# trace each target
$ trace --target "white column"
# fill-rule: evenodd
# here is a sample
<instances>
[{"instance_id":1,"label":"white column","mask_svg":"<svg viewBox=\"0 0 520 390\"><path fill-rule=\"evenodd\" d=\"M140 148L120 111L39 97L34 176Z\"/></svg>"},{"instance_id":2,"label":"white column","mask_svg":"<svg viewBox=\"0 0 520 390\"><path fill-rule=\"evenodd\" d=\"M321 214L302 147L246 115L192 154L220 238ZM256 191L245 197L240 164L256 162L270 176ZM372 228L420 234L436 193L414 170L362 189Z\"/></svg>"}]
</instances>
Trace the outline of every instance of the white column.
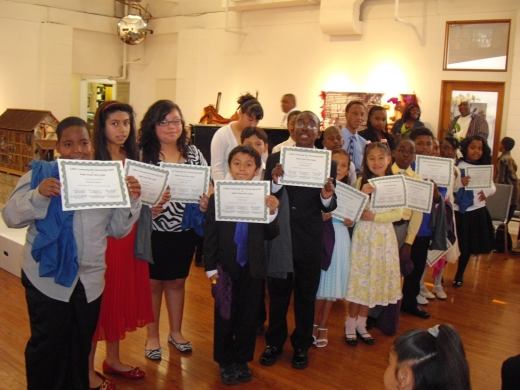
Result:
<instances>
[{"instance_id":1,"label":"white column","mask_svg":"<svg viewBox=\"0 0 520 390\"><path fill-rule=\"evenodd\" d=\"M72 56L73 28L70 26L51 23L43 23L41 27L40 46L40 57L39 55L41 78L41 86L43 90L43 108L50 111L60 120L71 115L72 64Z\"/></svg>"},{"instance_id":2,"label":"white column","mask_svg":"<svg viewBox=\"0 0 520 390\"><path fill-rule=\"evenodd\" d=\"M204 90L206 82L205 70L208 66L207 43L207 31L203 29L190 29L179 31L178 40L177 66L176 85L176 102L182 110L184 117L189 121L200 119L203 107L200 102L204 101Z\"/></svg>"}]
</instances>

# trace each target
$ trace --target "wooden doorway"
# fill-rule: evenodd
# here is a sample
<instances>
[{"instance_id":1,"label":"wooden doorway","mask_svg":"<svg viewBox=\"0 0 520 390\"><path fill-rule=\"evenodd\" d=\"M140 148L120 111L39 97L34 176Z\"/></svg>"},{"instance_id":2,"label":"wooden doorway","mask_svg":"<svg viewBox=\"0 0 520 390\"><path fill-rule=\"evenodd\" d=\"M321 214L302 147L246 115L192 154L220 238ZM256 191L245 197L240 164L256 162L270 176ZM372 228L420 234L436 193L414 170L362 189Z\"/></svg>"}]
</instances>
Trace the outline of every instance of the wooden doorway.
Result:
<instances>
[{"instance_id":1,"label":"wooden doorway","mask_svg":"<svg viewBox=\"0 0 520 390\"><path fill-rule=\"evenodd\" d=\"M445 137L445 132L454 116L458 114L458 100L462 98L469 98L472 102L472 108L475 107L481 115L485 115L489 126L489 136L488 141L489 145L492 149L493 159L495 162L497 156L499 143L501 135L501 127L503 110L505 82L488 82L443 80L441 88L441 98L439 120L438 139Z\"/></svg>"}]
</instances>

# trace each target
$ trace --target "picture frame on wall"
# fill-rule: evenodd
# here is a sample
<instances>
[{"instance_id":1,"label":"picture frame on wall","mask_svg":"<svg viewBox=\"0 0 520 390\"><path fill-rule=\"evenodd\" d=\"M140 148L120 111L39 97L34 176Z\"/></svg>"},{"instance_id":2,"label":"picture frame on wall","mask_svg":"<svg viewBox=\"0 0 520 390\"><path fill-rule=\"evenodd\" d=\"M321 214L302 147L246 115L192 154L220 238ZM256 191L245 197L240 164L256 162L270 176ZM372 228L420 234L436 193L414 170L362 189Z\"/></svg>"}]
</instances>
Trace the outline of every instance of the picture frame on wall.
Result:
<instances>
[{"instance_id":1,"label":"picture frame on wall","mask_svg":"<svg viewBox=\"0 0 520 390\"><path fill-rule=\"evenodd\" d=\"M510 29L511 19L497 20L451 21L446 22L445 45L443 70L462 71L507 71L509 43Z\"/></svg>"}]
</instances>

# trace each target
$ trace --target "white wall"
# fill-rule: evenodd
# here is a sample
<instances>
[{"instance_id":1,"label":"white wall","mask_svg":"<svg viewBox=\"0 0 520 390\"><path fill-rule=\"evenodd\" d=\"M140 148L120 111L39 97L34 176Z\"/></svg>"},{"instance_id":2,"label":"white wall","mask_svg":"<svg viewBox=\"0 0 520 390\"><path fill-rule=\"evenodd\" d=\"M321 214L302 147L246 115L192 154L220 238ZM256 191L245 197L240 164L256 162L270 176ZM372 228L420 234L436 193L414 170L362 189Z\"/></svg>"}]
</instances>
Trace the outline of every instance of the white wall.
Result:
<instances>
[{"instance_id":1,"label":"white wall","mask_svg":"<svg viewBox=\"0 0 520 390\"><path fill-rule=\"evenodd\" d=\"M299 107L320 112L320 90L384 92L390 97L402 93L416 92L423 110L422 118L435 130L438 125L441 80L474 80L507 82L502 134L520 134L516 109L519 100L520 60L518 56L520 31L517 27L520 2L509 0L401 0L401 16L418 26L416 30L394 21L394 0L365 0L362 7L363 32L361 36L332 37L322 33L319 22L320 5L229 13L229 25L236 29L241 25L245 36L225 31L225 15L217 0L194 4L192 0L180 0L179 4L161 1L149 1L150 10L156 12L149 25L154 31L143 44L128 48L128 61L141 60L128 66L130 97L140 120L147 107L174 86L177 90L171 94L181 106L188 122L198 121L203 106L215 102L218 91L223 93L220 114L229 117L236 110L236 98L245 91L258 92L265 111L264 125L278 125L282 115L278 104L282 95L289 92L297 95ZM85 2L58 0L32 0L16 1L0 0L0 33L7 38L0 41L0 113L8 107L41 108L45 107L43 69L39 63L41 23L54 23L72 27L72 73L100 77L118 76L121 71L123 45L116 36L117 14L121 11L114 1L96 0L89 3L89 13L81 12ZM509 68L507 72L486 72L442 71L445 24L449 20L466 20L512 19ZM77 95L78 80L69 83ZM189 14L196 11L197 15L169 17L162 16ZM71 112L77 111L75 104L70 102Z\"/></svg>"}]
</instances>

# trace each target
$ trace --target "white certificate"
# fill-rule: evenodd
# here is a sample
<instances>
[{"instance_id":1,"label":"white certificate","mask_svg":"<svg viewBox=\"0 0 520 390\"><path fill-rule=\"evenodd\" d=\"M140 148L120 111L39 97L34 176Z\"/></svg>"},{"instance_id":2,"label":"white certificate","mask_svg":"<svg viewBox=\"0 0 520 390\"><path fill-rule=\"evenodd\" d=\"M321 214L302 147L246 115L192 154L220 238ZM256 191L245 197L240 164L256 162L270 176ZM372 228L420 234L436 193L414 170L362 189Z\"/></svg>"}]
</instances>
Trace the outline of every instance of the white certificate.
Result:
<instances>
[{"instance_id":1,"label":"white certificate","mask_svg":"<svg viewBox=\"0 0 520 390\"><path fill-rule=\"evenodd\" d=\"M194 203L198 203L200 196L208 193L210 177L210 166L204 166L184 164L168 163L161 162L160 166L170 172L169 179L169 184L172 202Z\"/></svg>"},{"instance_id":2,"label":"white certificate","mask_svg":"<svg viewBox=\"0 0 520 390\"><path fill-rule=\"evenodd\" d=\"M371 179L367 181L375 187L375 189L371 196L371 201L370 208L373 210L383 210L407 207L407 200L406 187L403 175L390 175Z\"/></svg>"},{"instance_id":3,"label":"white certificate","mask_svg":"<svg viewBox=\"0 0 520 390\"><path fill-rule=\"evenodd\" d=\"M331 164L331 151L327 150L305 148L293 147L281 147L280 163L283 165L284 176L280 178L280 184L287 185L309 187L315 187L320 188L324 186L330 174Z\"/></svg>"},{"instance_id":4,"label":"white certificate","mask_svg":"<svg viewBox=\"0 0 520 390\"><path fill-rule=\"evenodd\" d=\"M416 158L416 172L424 179L432 179L439 187L450 187L453 176L453 159L418 155Z\"/></svg>"},{"instance_id":5,"label":"white certificate","mask_svg":"<svg viewBox=\"0 0 520 390\"><path fill-rule=\"evenodd\" d=\"M333 216L342 220L347 218L355 222L359 220L369 198L369 196L358 190L341 182L337 181L335 192L337 196L337 208L332 213Z\"/></svg>"},{"instance_id":6,"label":"white certificate","mask_svg":"<svg viewBox=\"0 0 520 390\"><path fill-rule=\"evenodd\" d=\"M405 181L406 185L407 201L407 208L429 214L431 211L432 203L433 199L434 183L430 181L422 180L406 177L404 176Z\"/></svg>"},{"instance_id":7,"label":"white certificate","mask_svg":"<svg viewBox=\"0 0 520 390\"><path fill-rule=\"evenodd\" d=\"M482 165L480 166L470 166L465 168L465 172L466 176L471 176L468 184L465 189L483 189L492 188L493 166L491 165Z\"/></svg>"},{"instance_id":8,"label":"white certificate","mask_svg":"<svg viewBox=\"0 0 520 390\"><path fill-rule=\"evenodd\" d=\"M124 177L124 171L122 161L103 161L59 159L58 162L60 180L62 184L62 207L64 211L68 211L85 209L108 208L130 208L130 199Z\"/></svg>"},{"instance_id":9,"label":"white certificate","mask_svg":"<svg viewBox=\"0 0 520 390\"><path fill-rule=\"evenodd\" d=\"M156 166L128 159L125 159L125 172L126 176L134 176L139 182L141 186L141 199L142 203L151 207L152 207L159 203L162 196L168 185L169 171Z\"/></svg>"},{"instance_id":10,"label":"white certificate","mask_svg":"<svg viewBox=\"0 0 520 390\"><path fill-rule=\"evenodd\" d=\"M270 194L269 189L270 183L266 181L235 181L217 180L214 182L215 188L215 216L217 221L253 222L260 223L269 223L269 210L265 202L266 197Z\"/></svg>"},{"instance_id":11,"label":"white certificate","mask_svg":"<svg viewBox=\"0 0 520 390\"><path fill-rule=\"evenodd\" d=\"M451 247L451 243L447 240L447 250L443 251L444 250L428 250L427 260L427 264L431 267L446 254Z\"/></svg>"}]
</instances>

